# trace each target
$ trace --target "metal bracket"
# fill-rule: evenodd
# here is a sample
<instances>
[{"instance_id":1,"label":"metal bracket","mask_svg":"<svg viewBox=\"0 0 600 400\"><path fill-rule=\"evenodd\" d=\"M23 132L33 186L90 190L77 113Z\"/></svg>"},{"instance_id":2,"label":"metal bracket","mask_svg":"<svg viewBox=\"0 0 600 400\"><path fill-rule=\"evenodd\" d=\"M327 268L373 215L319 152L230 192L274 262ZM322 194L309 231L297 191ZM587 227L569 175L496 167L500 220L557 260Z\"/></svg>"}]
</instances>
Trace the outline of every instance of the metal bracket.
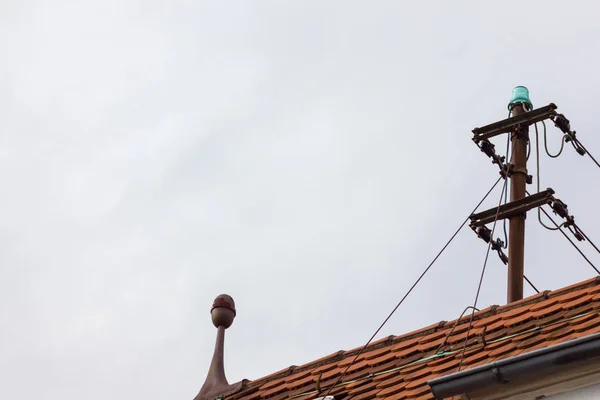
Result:
<instances>
[{"instance_id":1,"label":"metal bracket","mask_svg":"<svg viewBox=\"0 0 600 400\"><path fill-rule=\"evenodd\" d=\"M483 240L487 243L491 243L491 249L497 252L500 259L506 265L508 262L508 258L502 249L505 247L505 243L499 238L493 240L492 233L490 229L484 225L476 227L472 227L477 236Z\"/></svg>"},{"instance_id":2,"label":"metal bracket","mask_svg":"<svg viewBox=\"0 0 600 400\"><path fill-rule=\"evenodd\" d=\"M556 114L557 107L553 102L547 106L542 107L525 113L490 124L483 127L473 129L472 131L474 135L472 140L476 143L482 140L487 139L505 133L512 132L519 125L528 126L541 121L548 119Z\"/></svg>"},{"instance_id":3,"label":"metal bracket","mask_svg":"<svg viewBox=\"0 0 600 400\"><path fill-rule=\"evenodd\" d=\"M555 193L553 189L549 188L544 191L531 195L519 200L507 203L499 207L499 209L495 207L479 213L473 214L469 217L471 220L470 226L473 228L487 224L496 220L501 220L525 213L531 209L538 207L545 204L551 204L554 199L553 194Z\"/></svg>"}]
</instances>

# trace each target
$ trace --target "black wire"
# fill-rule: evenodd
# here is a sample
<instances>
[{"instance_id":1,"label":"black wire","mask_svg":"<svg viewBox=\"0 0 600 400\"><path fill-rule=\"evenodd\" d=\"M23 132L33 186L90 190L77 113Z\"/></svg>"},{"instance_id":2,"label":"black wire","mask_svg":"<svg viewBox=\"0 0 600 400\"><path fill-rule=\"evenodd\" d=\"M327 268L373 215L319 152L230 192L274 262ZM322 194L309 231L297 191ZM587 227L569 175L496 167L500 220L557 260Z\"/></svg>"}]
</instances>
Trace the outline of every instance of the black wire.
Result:
<instances>
[{"instance_id":1,"label":"black wire","mask_svg":"<svg viewBox=\"0 0 600 400\"><path fill-rule=\"evenodd\" d=\"M483 265L482 270L477 289L470 318L466 337L464 341L459 364L458 371L462 370L461 369L467 344L472 326L473 319L480 293L483 280L485 273L487 262L489 258L489 254L491 249L492 242L490 239L486 253ZM493 237L494 232L498 218L499 213L502 202L503 195L507 188L507 184L508 180L505 180L502 192L500 196L493 224L491 233L491 237Z\"/></svg>"},{"instance_id":2,"label":"black wire","mask_svg":"<svg viewBox=\"0 0 600 400\"><path fill-rule=\"evenodd\" d=\"M600 270L598 270L595 266L585 255L573 241L562 229L557 229L573 246L581 255L592 267L600 276ZM544 213L557 228L561 228L560 227L543 208L540 206L541 211Z\"/></svg>"},{"instance_id":3,"label":"black wire","mask_svg":"<svg viewBox=\"0 0 600 400\"><path fill-rule=\"evenodd\" d=\"M524 278L528 283L534 290L536 293L540 293L540 292L532 283L524 274Z\"/></svg>"},{"instance_id":4,"label":"black wire","mask_svg":"<svg viewBox=\"0 0 600 400\"><path fill-rule=\"evenodd\" d=\"M508 245L507 224L507 219L504 219L503 222L504 244L503 248L506 249ZM506 150L506 151L505 161L508 166L509 160L510 137L510 136L511 135L507 135ZM508 195L508 191L504 191L504 197L503 204L507 204ZM509 118L511 113L512 112L509 112Z\"/></svg>"},{"instance_id":5,"label":"black wire","mask_svg":"<svg viewBox=\"0 0 600 400\"><path fill-rule=\"evenodd\" d=\"M338 378L328 389L324 396L325 398L331 391L341 380L346 374L350 367L355 363L358 358L364 351L375 337L389 320L404 301L418 284L449 245L465 225L470 218L469 217L474 213L490 194L503 177L500 177L489 190L463 222L446 243L427 267L421 274L415 282L397 304L377 329L367 342L356 355L352 361ZM506 186L506 180L505 182L505 188Z\"/></svg>"},{"instance_id":6,"label":"black wire","mask_svg":"<svg viewBox=\"0 0 600 400\"><path fill-rule=\"evenodd\" d=\"M575 225L575 226L577 229L583 236L595 249L599 254L600 252L600 250L589 238L581 229L579 226Z\"/></svg>"},{"instance_id":7,"label":"black wire","mask_svg":"<svg viewBox=\"0 0 600 400\"><path fill-rule=\"evenodd\" d=\"M557 154L554 155L550 153L550 152L547 145L547 131L546 126L544 121L542 121L542 123L544 127L544 147L547 155L552 158L556 158L560 156L562 153L564 148L565 140L567 136L568 135L563 135L561 141L561 145L559 150ZM537 123L536 125L536 136L537 134Z\"/></svg>"},{"instance_id":8,"label":"black wire","mask_svg":"<svg viewBox=\"0 0 600 400\"><path fill-rule=\"evenodd\" d=\"M600 164L593 156L583 145L578 139L575 139L573 142L577 141L577 143L588 155L599 168L600 168Z\"/></svg>"},{"instance_id":9,"label":"black wire","mask_svg":"<svg viewBox=\"0 0 600 400\"><path fill-rule=\"evenodd\" d=\"M539 138L539 133L537 123L534 124L535 129L536 141L536 179L537 193L539 193L541 184L540 181L540 161ZM548 226L542 221L540 207L538 207L537 211L538 219L539 223L545 228L552 231L559 230L562 224L558 227L554 228ZM545 139L546 132L546 128L544 123L544 143L546 148L546 152L549 156L554 157L548 151L546 145L546 137ZM555 156L558 157L562 151L562 147L561 151Z\"/></svg>"}]
</instances>

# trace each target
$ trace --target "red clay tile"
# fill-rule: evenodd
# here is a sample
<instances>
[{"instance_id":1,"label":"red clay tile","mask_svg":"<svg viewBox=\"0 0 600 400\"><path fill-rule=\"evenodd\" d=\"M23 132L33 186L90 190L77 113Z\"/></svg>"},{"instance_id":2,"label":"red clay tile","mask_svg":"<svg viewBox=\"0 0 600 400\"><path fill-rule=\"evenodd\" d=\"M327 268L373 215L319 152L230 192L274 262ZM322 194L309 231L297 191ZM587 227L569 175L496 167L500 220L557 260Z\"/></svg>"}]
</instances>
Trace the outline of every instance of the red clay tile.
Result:
<instances>
[{"instance_id":1,"label":"red clay tile","mask_svg":"<svg viewBox=\"0 0 600 400\"><path fill-rule=\"evenodd\" d=\"M517 344L517 348L520 349L526 349L533 346L537 345L537 344L545 342L545 337L541 335L533 335L533 336L526 340L522 341Z\"/></svg>"},{"instance_id":2,"label":"red clay tile","mask_svg":"<svg viewBox=\"0 0 600 400\"><path fill-rule=\"evenodd\" d=\"M385 346L387 347L382 347L378 349L369 351L364 354L364 358L368 360L377 358L383 355L387 354L391 352L391 350L389 346Z\"/></svg>"},{"instance_id":3,"label":"red clay tile","mask_svg":"<svg viewBox=\"0 0 600 400\"><path fill-rule=\"evenodd\" d=\"M387 371L397 368L398 360L394 359L386 363L377 365L378 366L373 366L369 368L369 372L372 374L381 374Z\"/></svg>"},{"instance_id":4,"label":"red clay tile","mask_svg":"<svg viewBox=\"0 0 600 400\"><path fill-rule=\"evenodd\" d=\"M443 364L441 364L432 368L431 371L433 373L441 374L452 370L458 367L459 361L458 359L454 358L452 358L452 359Z\"/></svg>"},{"instance_id":5,"label":"red clay tile","mask_svg":"<svg viewBox=\"0 0 600 400\"><path fill-rule=\"evenodd\" d=\"M414 379L409 381L405 388L407 390L412 390L422 385L427 383L428 380L433 379L438 376L433 374L432 374L428 374L418 379Z\"/></svg>"},{"instance_id":6,"label":"red clay tile","mask_svg":"<svg viewBox=\"0 0 600 400\"><path fill-rule=\"evenodd\" d=\"M573 291L568 293L557 295L552 295L551 293L551 298L553 298L561 303L565 303L587 295L587 291Z\"/></svg>"},{"instance_id":7,"label":"red clay tile","mask_svg":"<svg viewBox=\"0 0 600 400\"><path fill-rule=\"evenodd\" d=\"M430 392L429 386L425 384L424 384L410 391L407 391L406 394L407 398L416 398L420 396L424 395Z\"/></svg>"},{"instance_id":8,"label":"red clay tile","mask_svg":"<svg viewBox=\"0 0 600 400\"><path fill-rule=\"evenodd\" d=\"M594 297L594 295L586 295L574 299L570 301L562 303L562 307L564 310L568 310L576 308L582 305L591 301L592 297Z\"/></svg>"},{"instance_id":9,"label":"red clay tile","mask_svg":"<svg viewBox=\"0 0 600 400\"><path fill-rule=\"evenodd\" d=\"M324 373L333 369L334 369L338 368L337 364L333 363L328 363L330 364L325 364L312 370L311 373L313 375L318 375L322 373Z\"/></svg>"},{"instance_id":10,"label":"red clay tile","mask_svg":"<svg viewBox=\"0 0 600 400\"><path fill-rule=\"evenodd\" d=\"M600 332L600 279L595 279L574 286L549 293L547 298L540 294L506 306L488 309L476 312L460 369L468 369L497 360L529 352L591 334ZM457 371L462 348L467 331L470 315L466 315L460 322L439 323L399 337L390 336L370 345L349 369L342 381L351 383L333 388L330 394L345 396L345 400L368 400L433 399L432 395L426 382L433 377ZM228 397L224 400L284 400L291 395L302 396L293 400L312 400L317 396L315 381L320 375L321 388L330 388L353 361L360 347L344 352L337 352L311 363L298 367L290 367L253 382L249 382L243 391ZM430 358L443 343L445 351L458 351L454 354Z\"/></svg>"},{"instance_id":11,"label":"red clay tile","mask_svg":"<svg viewBox=\"0 0 600 400\"><path fill-rule=\"evenodd\" d=\"M397 360L396 365L398 367L403 367L416 362L423 359L423 355L421 354L414 354L412 356Z\"/></svg>"},{"instance_id":12,"label":"red clay tile","mask_svg":"<svg viewBox=\"0 0 600 400\"><path fill-rule=\"evenodd\" d=\"M487 332L491 332L490 333L498 329L506 327L504 326L504 322L505 321L501 320L497 322L492 324L487 327Z\"/></svg>"},{"instance_id":13,"label":"red clay tile","mask_svg":"<svg viewBox=\"0 0 600 400\"><path fill-rule=\"evenodd\" d=\"M480 319L473 322L473 327L476 328L480 328L484 326L488 326L502 320L502 319L501 315L495 314L497 315L488 316L490 317Z\"/></svg>"},{"instance_id":14,"label":"red clay tile","mask_svg":"<svg viewBox=\"0 0 600 400\"><path fill-rule=\"evenodd\" d=\"M377 383L376 388L381 389L385 389L389 387L397 385L402 382L405 381L405 375L401 374L390 375L386 380L383 380Z\"/></svg>"},{"instance_id":15,"label":"red clay tile","mask_svg":"<svg viewBox=\"0 0 600 400\"><path fill-rule=\"evenodd\" d=\"M504 326L507 328L522 324L533 319L532 315L528 313L527 313L505 320Z\"/></svg>"},{"instance_id":16,"label":"red clay tile","mask_svg":"<svg viewBox=\"0 0 600 400\"><path fill-rule=\"evenodd\" d=\"M551 332L567 327L570 324L566 321L562 321L548 325L540 330L540 334L547 335Z\"/></svg>"},{"instance_id":17,"label":"red clay tile","mask_svg":"<svg viewBox=\"0 0 600 400\"><path fill-rule=\"evenodd\" d=\"M548 300L531 305L529 309L530 312L536 312L542 309L558 304L558 300L557 300L553 298L548 299Z\"/></svg>"},{"instance_id":18,"label":"red clay tile","mask_svg":"<svg viewBox=\"0 0 600 400\"><path fill-rule=\"evenodd\" d=\"M430 342L444 338L447 333L444 329L444 331L438 331L426 336L421 337L417 342L419 344L429 343Z\"/></svg>"},{"instance_id":19,"label":"red clay tile","mask_svg":"<svg viewBox=\"0 0 600 400\"><path fill-rule=\"evenodd\" d=\"M479 361L490 358L489 353L490 355L490 351L482 350L463 359L463 365L470 365Z\"/></svg>"},{"instance_id":20,"label":"red clay tile","mask_svg":"<svg viewBox=\"0 0 600 400\"><path fill-rule=\"evenodd\" d=\"M430 374L430 370L426 368L422 368L406 376L405 379L410 382L416 379L417 379L421 378Z\"/></svg>"},{"instance_id":21,"label":"red clay tile","mask_svg":"<svg viewBox=\"0 0 600 400\"><path fill-rule=\"evenodd\" d=\"M361 353L355 361L355 359L356 355L350 355L348 356L344 359L338 362L337 365L339 367L346 367L351 364L354 363L362 361L364 357Z\"/></svg>"},{"instance_id":22,"label":"red clay tile","mask_svg":"<svg viewBox=\"0 0 600 400\"><path fill-rule=\"evenodd\" d=\"M540 309L539 311L533 312L530 314L532 318L541 318L548 315L553 313L556 312L562 311L562 307L560 303L558 303L551 306Z\"/></svg>"},{"instance_id":23,"label":"red clay tile","mask_svg":"<svg viewBox=\"0 0 600 400\"><path fill-rule=\"evenodd\" d=\"M365 381L358 385L357 385L349 391L349 395L356 395L365 393L370 391L376 388L376 384L370 380L365 380ZM350 384L345 387L350 388L352 384Z\"/></svg>"},{"instance_id":24,"label":"red clay tile","mask_svg":"<svg viewBox=\"0 0 600 400\"><path fill-rule=\"evenodd\" d=\"M354 394L352 395L352 399L357 400L369 400L375 398L377 394L382 390L379 389L373 389L369 391L364 393L358 394Z\"/></svg>"},{"instance_id":25,"label":"red clay tile","mask_svg":"<svg viewBox=\"0 0 600 400\"><path fill-rule=\"evenodd\" d=\"M270 381L267 382L261 386L260 386L259 390L264 391L264 390L268 390L274 387L284 384L285 382L284 378L279 378L281 379L274 379Z\"/></svg>"},{"instance_id":26,"label":"red clay tile","mask_svg":"<svg viewBox=\"0 0 600 400\"><path fill-rule=\"evenodd\" d=\"M396 357L394 353L389 352L381 355L379 357L365 360L368 365L371 366L375 366L381 364L386 363L392 360L396 360Z\"/></svg>"},{"instance_id":27,"label":"red clay tile","mask_svg":"<svg viewBox=\"0 0 600 400\"><path fill-rule=\"evenodd\" d=\"M596 316L594 317L596 318L586 318L586 320L579 319L578 323L571 323L571 326L574 326L574 331L577 332L581 332L600 325L600 317ZM573 322L578 320L573 320L575 321L570 321Z\"/></svg>"},{"instance_id":28,"label":"red clay tile","mask_svg":"<svg viewBox=\"0 0 600 400\"><path fill-rule=\"evenodd\" d=\"M404 358L412 355L416 353L419 353L419 350L415 347L417 346L411 346L411 347L398 351L394 353L395 357L400 358Z\"/></svg>"},{"instance_id":29,"label":"red clay tile","mask_svg":"<svg viewBox=\"0 0 600 400\"><path fill-rule=\"evenodd\" d=\"M316 382L317 377L315 376L309 375L309 376L287 383L288 386L293 389L294 388L301 387L306 385L312 382Z\"/></svg>"},{"instance_id":30,"label":"red clay tile","mask_svg":"<svg viewBox=\"0 0 600 400\"><path fill-rule=\"evenodd\" d=\"M594 307L589 303L583 305L565 312L564 317L565 319L569 319L578 316L592 312L593 312L594 308Z\"/></svg>"},{"instance_id":31,"label":"red clay tile","mask_svg":"<svg viewBox=\"0 0 600 400\"><path fill-rule=\"evenodd\" d=\"M306 371L299 372L295 374L290 375L283 380L287 383L288 383L300 380L310 376L311 375L311 371L310 370L306 370Z\"/></svg>"},{"instance_id":32,"label":"red clay tile","mask_svg":"<svg viewBox=\"0 0 600 400\"><path fill-rule=\"evenodd\" d=\"M377 395L378 398L382 397L386 397L400 392L400 391L404 391L405 386L409 383L405 381L401 381L396 384L397 385L390 386L386 388L381 390Z\"/></svg>"},{"instance_id":33,"label":"red clay tile","mask_svg":"<svg viewBox=\"0 0 600 400\"><path fill-rule=\"evenodd\" d=\"M564 319L565 311L560 311L560 312L546 316L546 317L536 320L536 326L540 327L544 327L557 321L565 320Z\"/></svg>"},{"instance_id":34,"label":"red clay tile","mask_svg":"<svg viewBox=\"0 0 600 400\"><path fill-rule=\"evenodd\" d=\"M368 361L369 360L362 360L362 361L355 363L348 367L347 372L348 373L352 373L352 372L360 370L369 366Z\"/></svg>"},{"instance_id":35,"label":"red clay tile","mask_svg":"<svg viewBox=\"0 0 600 400\"><path fill-rule=\"evenodd\" d=\"M517 346L514 342L510 341L511 342L507 342L505 346L500 347L489 352L488 356L493 359L500 358L514 350Z\"/></svg>"},{"instance_id":36,"label":"red clay tile","mask_svg":"<svg viewBox=\"0 0 600 400\"><path fill-rule=\"evenodd\" d=\"M270 397L288 390L288 387L284 385L279 385L267 390L262 390L260 391L261 395L260 396L261 398L265 398Z\"/></svg>"},{"instance_id":37,"label":"red clay tile","mask_svg":"<svg viewBox=\"0 0 600 400\"><path fill-rule=\"evenodd\" d=\"M503 312L500 314L503 320L506 320L514 318L524 314L529 314L529 308L521 307L517 307Z\"/></svg>"},{"instance_id":38,"label":"red clay tile","mask_svg":"<svg viewBox=\"0 0 600 400\"><path fill-rule=\"evenodd\" d=\"M413 339L402 342L396 343L391 347L391 351L396 352L412 347L418 342L418 339Z\"/></svg>"},{"instance_id":39,"label":"red clay tile","mask_svg":"<svg viewBox=\"0 0 600 400\"><path fill-rule=\"evenodd\" d=\"M386 396L385 399L386 400L402 400L406 399L406 395L403 393L398 393L390 396ZM381 397L376 397L379 399ZM377 395L379 396L379 394Z\"/></svg>"}]
</instances>

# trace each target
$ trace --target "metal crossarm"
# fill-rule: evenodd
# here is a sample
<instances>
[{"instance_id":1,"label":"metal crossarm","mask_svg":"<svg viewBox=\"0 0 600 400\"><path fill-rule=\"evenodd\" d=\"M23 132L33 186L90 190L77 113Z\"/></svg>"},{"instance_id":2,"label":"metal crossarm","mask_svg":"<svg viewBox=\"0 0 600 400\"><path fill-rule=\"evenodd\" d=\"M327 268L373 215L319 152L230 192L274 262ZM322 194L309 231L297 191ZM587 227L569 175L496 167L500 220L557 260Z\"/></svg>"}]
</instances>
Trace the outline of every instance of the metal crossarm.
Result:
<instances>
[{"instance_id":1,"label":"metal crossarm","mask_svg":"<svg viewBox=\"0 0 600 400\"><path fill-rule=\"evenodd\" d=\"M510 202L500 206L499 211L497 207L478 213L470 215L471 224L469 225L473 228L493 222L496 218L496 213L498 220L509 218L513 216L518 215L545 204L551 204L554 199L553 194L555 193L553 189L549 188L548 189L521 199L516 201Z\"/></svg>"},{"instance_id":2,"label":"metal crossarm","mask_svg":"<svg viewBox=\"0 0 600 400\"><path fill-rule=\"evenodd\" d=\"M473 129L472 131L474 135L473 140L477 143L482 140L513 131L517 125L524 124L528 126L541 121L548 119L552 116L556 115L556 111L557 107L554 103L550 103L549 105L509 118L478 128Z\"/></svg>"}]
</instances>

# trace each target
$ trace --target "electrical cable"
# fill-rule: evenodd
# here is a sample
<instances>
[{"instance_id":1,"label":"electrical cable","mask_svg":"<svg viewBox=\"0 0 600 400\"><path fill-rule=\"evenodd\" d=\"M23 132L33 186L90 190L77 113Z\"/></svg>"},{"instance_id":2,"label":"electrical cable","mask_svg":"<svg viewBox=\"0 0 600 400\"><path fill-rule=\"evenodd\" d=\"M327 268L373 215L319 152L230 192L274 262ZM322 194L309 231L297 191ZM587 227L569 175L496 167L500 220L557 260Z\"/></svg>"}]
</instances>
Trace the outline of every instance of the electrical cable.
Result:
<instances>
[{"instance_id":1,"label":"electrical cable","mask_svg":"<svg viewBox=\"0 0 600 400\"><path fill-rule=\"evenodd\" d=\"M507 219L503 219L503 223L504 243L503 248L506 249L508 245L507 223ZM508 165L509 161L510 139L510 135L507 135L506 143L506 147L505 158L506 165ZM505 191L504 194L503 204L506 204L508 200L508 191ZM512 113L512 110L510 110L508 115L509 119Z\"/></svg>"},{"instance_id":2,"label":"electrical cable","mask_svg":"<svg viewBox=\"0 0 600 400\"><path fill-rule=\"evenodd\" d=\"M576 320L582 318L592 316L600 316L600 310L591 310L593 311L586 312L564 319L561 318L555 321L542 325L537 325L530 329L527 329L513 334L502 336L496 339L487 341L486 344L493 344L503 342L534 333L539 332L545 328ZM426 356L409 363L396 367L364 376L348 381L337 383L341 386L347 385L351 383L363 381L371 379L377 376L387 375L413 366L417 364L422 363L439 358L455 355L462 350L453 350L455 351L440 352L442 353L437 352L432 355ZM292 395L288 399L293 399L303 397L312 394L320 394L321 392L317 390L313 390ZM471 349L475 346L480 346L476 344L472 347L468 347Z\"/></svg>"},{"instance_id":3,"label":"electrical cable","mask_svg":"<svg viewBox=\"0 0 600 400\"><path fill-rule=\"evenodd\" d=\"M557 230L564 236L590 265L600 276L600 271L588 258L579 248L567 234L561 229L555 229ZM539 208L557 228L561 228L560 227L543 208L540 206Z\"/></svg>"},{"instance_id":4,"label":"electrical cable","mask_svg":"<svg viewBox=\"0 0 600 400\"><path fill-rule=\"evenodd\" d=\"M525 281L533 288L536 293L540 293L540 292L526 276L525 275L523 276Z\"/></svg>"},{"instance_id":5,"label":"electrical cable","mask_svg":"<svg viewBox=\"0 0 600 400\"><path fill-rule=\"evenodd\" d=\"M483 280L485 274L487 262L489 258L489 254L491 249L492 241L489 242L486 253L477 289L469 322L467 333L464 341L459 364L458 371L460 371L463 363L467 342L469 338L475 311L479 297ZM503 197L504 193L507 189L508 180L505 180L501 195L498 204L493 224L491 233L491 237L493 237L494 230L495 230Z\"/></svg>"},{"instance_id":6,"label":"electrical cable","mask_svg":"<svg viewBox=\"0 0 600 400\"><path fill-rule=\"evenodd\" d=\"M418 284L449 245L454 239L469 220L471 215L477 210L502 179L500 176L497 181L493 185L481 200L453 234L427 267L392 310L389 314L366 343L356 355L349 365L345 369L335 382L329 387L324 396L325 398L331 391L341 380L346 374L349 369L355 362L389 320L404 301ZM504 189L506 186L507 179L505 180Z\"/></svg>"},{"instance_id":7,"label":"electrical cable","mask_svg":"<svg viewBox=\"0 0 600 400\"><path fill-rule=\"evenodd\" d=\"M577 229L583 236L594 248L598 253L600 253L600 249L596 246L594 242L591 241L587 235L583 232L579 226L575 225L575 226Z\"/></svg>"},{"instance_id":8,"label":"electrical cable","mask_svg":"<svg viewBox=\"0 0 600 400\"><path fill-rule=\"evenodd\" d=\"M536 139L536 179L537 193L539 193L541 184L540 181L540 161L539 138L539 133L537 123L534 124L535 129ZM538 219L539 223L545 228L552 231L558 230L562 227L564 223L559 225L556 229L548 226L542 221L541 216L541 210L540 212L541 207L538 207L537 211ZM544 126L544 138L545 138L546 132L545 123ZM546 138L543 143L546 144ZM550 155L547 150L546 147L546 152ZM559 153L557 156L561 154Z\"/></svg>"},{"instance_id":9,"label":"electrical cable","mask_svg":"<svg viewBox=\"0 0 600 400\"><path fill-rule=\"evenodd\" d=\"M575 146L575 142L583 149L596 165L600 168L600 164L593 156L584 146L579 140L575 138L573 141L573 145Z\"/></svg>"},{"instance_id":10,"label":"electrical cable","mask_svg":"<svg viewBox=\"0 0 600 400\"><path fill-rule=\"evenodd\" d=\"M547 132L546 125L544 121L541 121L543 125L544 129L544 144L545 150L547 155L552 158L556 158L560 156L562 154L567 136L568 135L563 135L562 139L561 140L561 145L559 150L557 154L554 155L550 153L550 152L547 146ZM537 137L537 122L536 124L536 139Z\"/></svg>"},{"instance_id":11,"label":"electrical cable","mask_svg":"<svg viewBox=\"0 0 600 400\"><path fill-rule=\"evenodd\" d=\"M540 180L540 168L539 145L539 135L537 123L535 125L536 139L536 176L537 191L539 194L541 185ZM561 223L561 224L554 228L545 225L541 219L541 212L542 208L538 207L537 211L539 223L546 229L554 231L558 230L565 225L565 222ZM582 231L580 227L575 224L575 227L583 236L594 248L600 254L600 250L593 241L591 241L587 235ZM542 122L544 125L544 144L546 145L546 127L543 121ZM558 156L562 151L563 147L561 145L561 149L557 155ZM546 151L548 155L552 157L548 152L547 147L546 147ZM564 140L563 143L564 146Z\"/></svg>"}]
</instances>

